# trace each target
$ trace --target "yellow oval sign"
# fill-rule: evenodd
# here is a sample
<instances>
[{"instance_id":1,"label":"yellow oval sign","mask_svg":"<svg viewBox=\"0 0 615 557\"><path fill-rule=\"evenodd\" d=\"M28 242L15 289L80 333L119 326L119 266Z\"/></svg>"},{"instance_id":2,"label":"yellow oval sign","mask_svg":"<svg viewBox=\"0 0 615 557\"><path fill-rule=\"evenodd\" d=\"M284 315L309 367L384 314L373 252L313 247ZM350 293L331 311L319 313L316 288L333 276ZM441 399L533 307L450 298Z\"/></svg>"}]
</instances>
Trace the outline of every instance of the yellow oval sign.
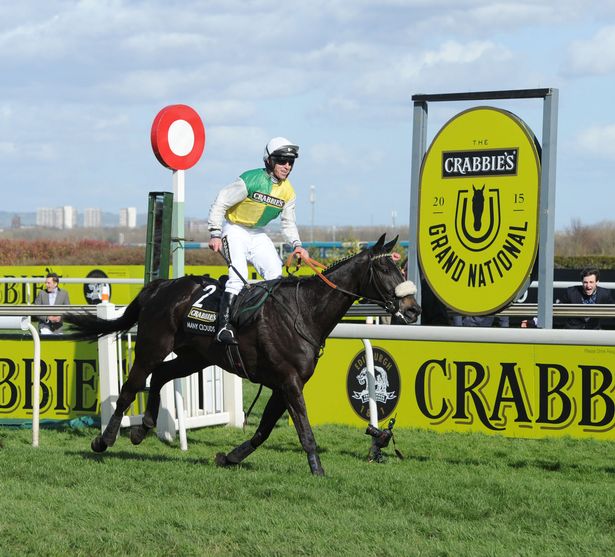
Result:
<instances>
[{"instance_id":1,"label":"yellow oval sign","mask_svg":"<svg viewBox=\"0 0 615 557\"><path fill-rule=\"evenodd\" d=\"M459 113L442 128L434 139L424 159L420 176L418 247L420 264L426 279L434 292L449 308L464 314L489 314L497 311L511 302L530 276L538 245L538 217L540 178L540 162L536 139L524 122L510 112L490 107L478 107Z\"/></svg>"}]
</instances>

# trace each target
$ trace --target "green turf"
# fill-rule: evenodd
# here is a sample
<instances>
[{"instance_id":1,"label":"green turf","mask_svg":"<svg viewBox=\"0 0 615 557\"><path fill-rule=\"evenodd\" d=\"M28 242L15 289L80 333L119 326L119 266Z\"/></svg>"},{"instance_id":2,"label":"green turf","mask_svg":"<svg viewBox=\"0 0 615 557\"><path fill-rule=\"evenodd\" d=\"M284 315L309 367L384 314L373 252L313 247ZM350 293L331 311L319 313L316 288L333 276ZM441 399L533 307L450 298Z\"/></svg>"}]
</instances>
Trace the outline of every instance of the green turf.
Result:
<instances>
[{"instance_id":1,"label":"green turf","mask_svg":"<svg viewBox=\"0 0 615 557\"><path fill-rule=\"evenodd\" d=\"M613 443L567 439L547 440L519 440L476 434L442 434L406 429L396 430L397 445L407 458L399 461L389 447L384 464L367 463L368 437L358 428L333 426L315 428L326 477L313 478L294 431L284 423L276 428L268 442L236 469L218 469L213 462L215 454L241 443L255 428L254 418L247 432L222 426L188 432L189 451L179 451L178 443L164 444L152 435L140 446L132 447L124 431L115 446L100 456L90 452L89 443L96 430L41 430L40 448L31 447L31 430L0 428L0 555L204 555L320 555L324 556L485 555L611 555L615 546L615 449Z\"/></svg>"}]
</instances>

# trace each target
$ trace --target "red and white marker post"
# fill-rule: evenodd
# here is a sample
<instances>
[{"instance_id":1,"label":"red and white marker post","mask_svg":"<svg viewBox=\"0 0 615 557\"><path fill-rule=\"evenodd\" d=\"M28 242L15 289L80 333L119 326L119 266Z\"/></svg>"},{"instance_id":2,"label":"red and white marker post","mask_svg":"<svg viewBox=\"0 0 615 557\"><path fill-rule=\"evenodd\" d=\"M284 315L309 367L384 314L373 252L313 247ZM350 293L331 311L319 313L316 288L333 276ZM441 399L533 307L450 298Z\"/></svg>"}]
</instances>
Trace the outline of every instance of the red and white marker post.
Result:
<instances>
[{"instance_id":1,"label":"red and white marker post","mask_svg":"<svg viewBox=\"0 0 615 557\"><path fill-rule=\"evenodd\" d=\"M156 157L162 165L173 170L173 193L172 242L171 248L172 254L173 278L184 276L184 212L185 190L185 170L195 165L200 158L204 150L206 137L203 123L197 112L189 106L179 104L165 107L158 113L153 122L151 130L151 144Z\"/></svg>"},{"instance_id":2,"label":"red and white marker post","mask_svg":"<svg viewBox=\"0 0 615 557\"><path fill-rule=\"evenodd\" d=\"M173 171L173 201L171 249L172 255L173 278L184 276L184 210L185 170L195 165L202 155L205 144L205 130L201 119L196 111L187 105L171 105L162 109L153 121L151 132L151 141L154 154L161 164ZM184 412L182 380L176 379L173 382L181 450L187 450L186 426ZM167 415L167 419L160 417L158 427L159 434L167 441L173 440L175 433L175 421ZM163 388L161 397L172 397L173 395ZM167 407L173 406L167 399Z\"/></svg>"}]
</instances>

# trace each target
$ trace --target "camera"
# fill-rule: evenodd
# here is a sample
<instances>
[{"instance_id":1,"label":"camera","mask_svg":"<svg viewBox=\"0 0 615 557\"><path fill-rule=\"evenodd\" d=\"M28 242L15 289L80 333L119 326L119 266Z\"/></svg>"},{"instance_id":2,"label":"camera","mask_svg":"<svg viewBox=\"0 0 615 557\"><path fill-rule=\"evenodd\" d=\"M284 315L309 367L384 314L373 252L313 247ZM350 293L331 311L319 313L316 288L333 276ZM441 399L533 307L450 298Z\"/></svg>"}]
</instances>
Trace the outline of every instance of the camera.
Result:
<instances>
[{"instance_id":1,"label":"camera","mask_svg":"<svg viewBox=\"0 0 615 557\"><path fill-rule=\"evenodd\" d=\"M370 436L374 438L374 445L380 449L387 447L393 435L392 426L386 429L382 430L370 424L367 428L365 433Z\"/></svg>"}]
</instances>

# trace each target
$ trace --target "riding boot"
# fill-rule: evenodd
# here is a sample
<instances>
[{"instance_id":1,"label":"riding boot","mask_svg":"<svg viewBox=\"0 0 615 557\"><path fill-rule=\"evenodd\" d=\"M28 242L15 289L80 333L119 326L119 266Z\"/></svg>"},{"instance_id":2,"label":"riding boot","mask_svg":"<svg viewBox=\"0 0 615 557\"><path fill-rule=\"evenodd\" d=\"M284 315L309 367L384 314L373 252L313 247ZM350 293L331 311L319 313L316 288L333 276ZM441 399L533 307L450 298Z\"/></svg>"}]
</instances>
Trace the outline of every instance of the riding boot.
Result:
<instances>
[{"instance_id":1,"label":"riding boot","mask_svg":"<svg viewBox=\"0 0 615 557\"><path fill-rule=\"evenodd\" d=\"M218 329L216 335L216 340L223 344L238 344L234 328L230 322L232 307L237 296L238 295L228 292L224 292L221 297L218 318Z\"/></svg>"}]
</instances>

